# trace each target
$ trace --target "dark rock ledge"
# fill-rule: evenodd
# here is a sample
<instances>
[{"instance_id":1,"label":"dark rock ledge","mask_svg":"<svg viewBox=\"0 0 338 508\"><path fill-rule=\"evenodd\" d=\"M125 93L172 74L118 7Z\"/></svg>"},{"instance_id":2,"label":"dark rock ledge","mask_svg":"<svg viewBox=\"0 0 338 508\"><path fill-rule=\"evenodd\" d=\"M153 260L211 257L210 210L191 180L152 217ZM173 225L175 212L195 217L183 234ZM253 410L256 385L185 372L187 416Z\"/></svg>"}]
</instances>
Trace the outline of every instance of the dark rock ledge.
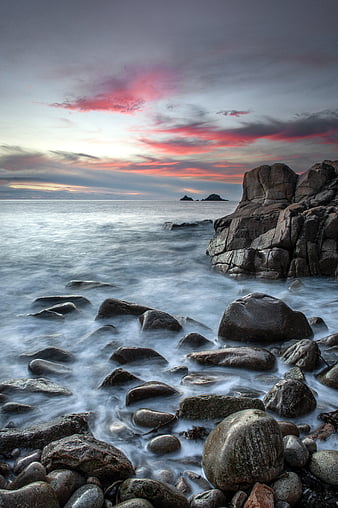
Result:
<instances>
[{"instance_id":1,"label":"dark rock ledge","mask_svg":"<svg viewBox=\"0 0 338 508\"><path fill-rule=\"evenodd\" d=\"M236 210L231 214L216 220L214 224L216 235L210 242L207 253L212 257L212 264L218 270L234 276L252 276L271 279L307 276L338 276L338 254L337 249L338 233L338 161L327 160L317 164L301 175L295 174L287 165L278 163L271 166L265 165L255 168L244 175L242 198Z\"/></svg>"}]
</instances>

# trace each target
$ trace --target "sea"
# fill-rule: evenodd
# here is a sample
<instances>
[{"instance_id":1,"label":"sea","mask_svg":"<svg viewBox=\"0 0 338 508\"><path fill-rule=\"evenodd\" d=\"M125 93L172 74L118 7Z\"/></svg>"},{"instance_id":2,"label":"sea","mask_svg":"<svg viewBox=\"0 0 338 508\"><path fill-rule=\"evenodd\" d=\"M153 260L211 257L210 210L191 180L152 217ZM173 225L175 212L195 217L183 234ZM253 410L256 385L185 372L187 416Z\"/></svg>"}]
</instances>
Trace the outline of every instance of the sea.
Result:
<instances>
[{"instance_id":1,"label":"sea","mask_svg":"<svg viewBox=\"0 0 338 508\"><path fill-rule=\"evenodd\" d=\"M172 201L5 200L0 202L1 259L0 352L0 381L15 378L35 377L28 369L28 360L20 357L21 353L36 351L48 346L60 347L74 354L75 361L69 365L71 372L60 376L49 375L49 379L71 390L72 395L51 397L42 394L18 392L9 396L8 400L32 405L36 409L22 414L10 414L0 411L0 426L29 426L60 415L89 411L93 413L91 426L95 437L109 442L124 451L139 471L155 477L158 471L168 467L178 476L187 468L201 474L200 459L204 441L186 439L186 432L194 427L214 424L197 421L180 421L172 431L181 438L181 449L164 459L147 451L148 440L158 434L145 434L149 429L135 427L132 413L139 407L176 412L183 397L209 393L263 397L289 368L279 357L275 371L262 373L232 368L203 367L193 363L186 357L187 351L177 347L179 340L189 332L199 332L213 342L215 348L223 346L216 334L224 310L233 300L251 292L258 291L281 299L295 310L303 312L307 317L320 316L329 328L316 335L315 339L338 332L337 280L323 278L305 278L299 291L290 290L291 281L267 281L251 279L235 279L215 271L205 250L214 233L212 222L190 227L170 229L164 223L189 223L208 219L212 221L233 212L238 202ZM168 363L163 367L150 361L122 366L144 381L156 380L164 382L178 389L178 396L147 400L126 407L125 400L128 387L97 389L105 377L120 365L109 358L119 346L151 347L165 357ZM145 305L185 319L183 332L141 333L138 318L122 317L112 318L103 323L95 319L100 303L111 297ZM34 300L40 296L79 294L89 299L92 305L80 309L79 313L60 322L40 319L29 315L37 311ZM306 373L306 381L316 395L317 407L314 413L292 420L296 423L309 423L313 430L320 425L319 413L337 410L337 391L320 384L313 373ZM114 286L77 290L66 287L71 280L89 280L109 283ZM186 366L196 378L196 383L182 381L182 376L174 375L170 370L178 366ZM118 329L115 335L90 335L104 324L112 324ZM327 441L318 441L318 448L338 449L336 434ZM203 374L214 378L210 383L202 384Z\"/></svg>"}]
</instances>

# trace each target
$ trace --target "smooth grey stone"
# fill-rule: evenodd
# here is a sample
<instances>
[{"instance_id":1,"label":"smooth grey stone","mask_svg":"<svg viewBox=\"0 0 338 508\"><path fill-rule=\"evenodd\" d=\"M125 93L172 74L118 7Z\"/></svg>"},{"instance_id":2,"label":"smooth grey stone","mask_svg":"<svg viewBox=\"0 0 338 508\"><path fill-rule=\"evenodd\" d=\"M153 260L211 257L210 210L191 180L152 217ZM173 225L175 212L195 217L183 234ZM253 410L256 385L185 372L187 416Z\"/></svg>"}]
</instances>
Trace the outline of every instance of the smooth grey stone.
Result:
<instances>
[{"instance_id":1,"label":"smooth grey stone","mask_svg":"<svg viewBox=\"0 0 338 508\"><path fill-rule=\"evenodd\" d=\"M310 455L308 449L299 437L292 435L288 435L283 438L284 450L284 456L285 460L291 467L300 468L304 467L307 463Z\"/></svg>"},{"instance_id":2,"label":"smooth grey stone","mask_svg":"<svg viewBox=\"0 0 338 508\"><path fill-rule=\"evenodd\" d=\"M321 480L335 487L338 486L338 450L321 450L312 454L309 466L309 468L312 474L316 476Z\"/></svg>"},{"instance_id":3,"label":"smooth grey stone","mask_svg":"<svg viewBox=\"0 0 338 508\"><path fill-rule=\"evenodd\" d=\"M222 491L218 489L211 489L199 493L189 498L190 508L219 508L227 505L226 497Z\"/></svg>"},{"instance_id":4,"label":"smooth grey stone","mask_svg":"<svg viewBox=\"0 0 338 508\"><path fill-rule=\"evenodd\" d=\"M6 490L0 489L0 504L1 508L15 508L13 507L22 508L60 508L60 506L54 491L48 483L39 481L40 482L35 482L16 490Z\"/></svg>"},{"instance_id":5,"label":"smooth grey stone","mask_svg":"<svg viewBox=\"0 0 338 508\"><path fill-rule=\"evenodd\" d=\"M35 351L22 353L18 356L21 358L33 360L36 359L41 359L58 362L70 362L74 360L74 355L71 353L63 349L51 346Z\"/></svg>"},{"instance_id":6,"label":"smooth grey stone","mask_svg":"<svg viewBox=\"0 0 338 508\"><path fill-rule=\"evenodd\" d=\"M12 379L2 380L0 383L0 391L7 393L14 393L18 391L27 392L33 392L42 393L53 396L54 395L64 395L68 396L73 394L71 391L53 382L48 379L42 378L14 378Z\"/></svg>"},{"instance_id":7,"label":"smooth grey stone","mask_svg":"<svg viewBox=\"0 0 338 508\"><path fill-rule=\"evenodd\" d=\"M91 484L86 484L77 489L73 494L68 501L64 506L64 508L102 508L104 500L104 495L102 490L99 486Z\"/></svg>"},{"instance_id":8,"label":"smooth grey stone","mask_svg":"<svg viewBox=\"0 0 338 508\"><path fill-rule=\"evenodd\" d=\"M150 381L142 384L133 388L127 392L126 397L126 404L127 406L133 403L150 398L157 397L165 397L178 394L178 391L174 388L164 383L157 381Z\"/></svg>"},{"instance_id":9,"label":"smooth grey stone","mask_svg":"<svg viewBox=\"0 0 338 508\"><path fill-rule=\"evenodd\" d=\"M17 458L13 466L13 470L15 474L18 474L26 468L30 463L35 462L40 462L40 461L42 450L38 449Z\"/></svg>"},{"instance_id":10,"label":"smooth grey stone","mask_svg":"<svg viewBox=\"0 0 338 508\"><path fill-rule=\"evenodd\" d=\"M155 437L148 443L147 448L152 452L159 455L170 453L177 451L181 448L181 444L179 439L175 436L168 434L166 435L160 435Z\"/></svg>"},{"instance_id":11,"label":"smooth grey stone","mask_svg":"<svg viewBox=\"0 0 338 508\"><path fill-rule=\"evenodd\" d=\"M28 367L29 371L36 375L47 375L62 376L66 376L72 373L72 370L61 363L51 361L42 359L35 359L28 363Z\"/></svg>"},{"instance_id":12,"label":"smooth grey stone","mask_svg":"<svg viewBox=\"0 0 338 508\"><path fill-rule=\"evenodd\" d=\"M276 359L274 355L266 349L258 347L242 346L238 346L236 347L227 347L219 349L202 351L198 352L193 352L187 355L188 358L202 364L236 368L242 368L252 370L271 370L275 365Z\"/></svg>"},{"instance_id":13,"label":"smooth grey stone","mask_svg":"<svg viewBox=\"0 0 338 508\"><path fill-rule=\"evenodd\" d=\"M154 410L146 408L140 408L135 411L133 415L133 420L136 425L152 428L172 424L177 422L177 417L173 414L165 412L159 411Z\"/></svg>"},{"instance_id":14,"label":"smooth grey stone","mask_svg":"<svg viewBox=\"0 0 338 508\"><path fill-rule=\"evenodd\" d=\"M13 490L19 489L31 483L39 481L46 481L46 470L40 462L32 462L16 477L10 485L10 489Z\"/></svg>"}]
</instances>

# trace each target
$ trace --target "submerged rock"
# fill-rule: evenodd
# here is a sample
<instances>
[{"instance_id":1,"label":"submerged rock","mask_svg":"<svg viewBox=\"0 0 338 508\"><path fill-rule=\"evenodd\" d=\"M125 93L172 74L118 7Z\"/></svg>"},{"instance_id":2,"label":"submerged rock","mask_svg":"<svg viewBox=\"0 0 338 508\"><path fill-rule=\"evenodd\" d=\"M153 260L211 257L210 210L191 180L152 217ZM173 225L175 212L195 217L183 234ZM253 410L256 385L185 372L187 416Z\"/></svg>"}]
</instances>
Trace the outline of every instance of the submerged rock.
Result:
<instances>
[{"instance_id":1,"label":"submerged rock","mask_svg":"<svg viewBox=\"0 0 338 508\"><path fill-rule=\"evenodd\" d=\"M257 409L264 410L264 405L262 401L258 399L254 399L247 397L234 397L222 395L214 395L201 395L189 397L186 397L180 401L178 416L180 418L192 420L217 419L225 418L234 413L246 409Z\"/></svg>"},{"instance_id":2,"label":"submerged rock","mask_svg":"<svg viewBox=\"0 0 338 508\"><path fill-rule=\"evenodd\" d=\"M188 354L187 357L202 364L242 368L253 370L271 370L275 365L275 357L272 353L265 349L257 347L239 346L241 347L227 347L220 349L195 352Z\"/></svg>"},{"instance_id":3,"label":"submerged rock","mask_svg":"<svg viewBox=\"0 0 338 508\"><path fill-rule=\"evenodd\" d=\"M200 226L206 226L210 225L214 221L207 219L191 222L176 223L170 222L165 222L163 226L165 230L166 229L169 230L173 230L185 228L194 228Z\"/></svg>"},{"instance_id":4,"label":"submerged rock","mask_svg":"<svg viewBox=\"0 0 338 508\"><path fill-rule=\"evenodd\" d=\"M154 362L164 363L167 364L167 360L161 355L154 350L150 348L136 347L119 347L113 354L110 359L115 361L121 364L144 361L145 360L150 360Z\"/></svg>"},{"instance_id":5,"label":"submerged rock","mask_svg":"<svg viewBox=\"0 0 338 508\"><path fill-rule=\"evenodd\" d=\"M34 359L41 359L58 362L70 362L74 360L74 355L71 353L60 348L51 346L42 349L30 352L25 352L20 354L19 357L21 358L33 360Z\"/></svg>"},{"instance_id":6,"label":"submerged rock","mask_svg":"<svg viewBox=\"0 0 338 508\"><path fill-rule=\"evenodd\" d=\"M181 324L174 317L167 313L161 311L153 310L148 310L139 317L140 322L142 331L163 329L173 331L180 331L182 328Z\"/></svg>"},{"instance_id":7,"label":"submerged rock","mask_svg":"<svg viewBox=\"0 0 338 508\"><path fill-rule=\"evenodd\" d=\"M67 396L72 395L71 391L53 382L48 379L42 378L15 378L11 379L5 380L0 381L0 392L9 393L14 393L18 391L27 392L32 392L43 393L47 395L54 396Z\"/></svg>"},{"instance_id":8,"label":"submerged rock","mask_svg":"<svg viewBox=\"0 0 338 508\"><path fill-rule=\"evenodd\" d=\"M33 305L61 305L70 302L74 304L79 307L83 306L90 305L90 301L86 298L80 295L55 295L51 296L47 296L36 298L33 303Z\"/></svg>"},{"instance_id":9,"label":"submerged rock","mask_svg":"<svg viewBox=\"0 0 338 508\"><path fill-rule=\"evenodd\" d=\"M307 414L314 410L316 407L316 400L310 388L304 383L300 381L291 379L288 379L279 381L275 384L263 399L266 408L276 413L280 416L289 418L293 418Z\"/></svg>"},{"instance_id":10,"label":"submerged rock","mask_svg":"<svg viewBox=\"0 0 338 508\"><path fill-rule=\"evenodd\" d=\"M133 474L134 470L132 464L122 451L107 443L96 439L92 435L75 434L56 440L45 446L42 452L41 461L49 473L52 469L65 468L73 469L88 476L94 476L107 483L127 478Z\"/></svg>"},{"instance_id":11,"label":"submerged rock","mask_svg":"<svg viewBox=\"0 0 338 508\"><path fill-rule=\"evenodd\" d=\"M146 399L156 397L161 397L174 395L178 394L176 389L164 383L157 381L149 381L129 390L126 396L126 404L127 406L135 402Z\"/></svg>"},{"instance_id":12,"label":"submerged rock","mask_svg":"<svg viewBox=\"0 0 338 508\"><path fill-rule=\"evenodd\" d=\"M206 476L213 486L225 491L234 491L247 488L256 482L269 482L277 478L283 470L284 466L282 436L277 422L263 411L252 409L235 412L223 420L207 437L204 448L202 465Z\"/></svg>"},{"instance_id":13,"label":"submerged rock","mask_svg":"<svg viewBox=\"0 0 338 508\"><path fill-rule=\"evenodd\" d=\"M99 288L103 288L118 287L115 285L110 283L97 281L93 281L75 280L70 280L66 285L66 287L74 288L87 289Z\"/></svg>"},{"instance_id":14,"label":"submerged rock","mask_svg":"<svg viewBox=\"0 0 338 508\"><path fill-rule=\"evenodd\" d=\"M219 326L218 334L222 339L245 341L254 341L266 343L272 343L278 341L286 341L292 339L302 339L312 337L313 333L311 328L304 314L298 311L294 311L281 300L265 294L259 293L251 293L232 302L225 310Z\"/></svg>"},{"instance_id":15,"label":"submerged rock","mask_svg":"<svg viewBox=\"0 0 338 508\"><path fill-rule=\"evenodd\" d=\"M35 409L36 409L36 407L31 405L15 402L7 402L1 407L1 411L4 413L12 413L17 414L29 412Z\"/></svg>"},{"instance_id":16,"label":"submerged rock","mask_svg":"<svg viewBox=\"0 0 338 508\"><path fill-rule=\"evenodd\" d=\"M338 161L326 161L315 165L299 177L285 164L262 165L244 174L243 185L243 196L236 210L231 214L215 221L216 236L209 242L208 253L212 258L212 263L217 270L233 275L247 275L272 279L289 277L316 276L334 276L337 269L338 257L337 253L338 203Z\"/></svg>"}]
</instances>

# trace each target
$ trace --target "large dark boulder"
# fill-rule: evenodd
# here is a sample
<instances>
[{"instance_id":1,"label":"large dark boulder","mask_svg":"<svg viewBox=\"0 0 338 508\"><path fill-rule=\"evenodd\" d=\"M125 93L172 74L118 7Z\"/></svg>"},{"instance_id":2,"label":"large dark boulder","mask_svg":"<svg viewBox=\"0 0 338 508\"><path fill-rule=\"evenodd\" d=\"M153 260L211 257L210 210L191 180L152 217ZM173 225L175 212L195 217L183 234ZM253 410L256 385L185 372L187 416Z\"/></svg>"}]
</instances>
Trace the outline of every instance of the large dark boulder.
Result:
<instances>
[{"instance_id":1,"label":"large dark boulder","mask_svg":"<svg viewBox=\"0 0 338 508\"><path fill-rule=\"evenodd\" d=\"M209 242L208 253L212 258L212 263L217 270L236 276L245 275L274 279L286 277L313 276L332 276L337 275L338 254L337 250L338 208L338 161L326 161L315 165L299 177L285 164L262 165L244 174L242 198L236 210L231 214L215 221L216 236Z\"/></svg>"},{"instance_id":2,"label":"large dark boulder","mask_svg":"<svg viewBox=\"0 0 338 508\"><path fill-rule=\"evenodd\" d=\"M313 333L311 327L303 313L294 311L281 300L265 294L259 293L251 293L232 302L225 310L219 326L218 335L222 338L227 340L250 341L266 343L272 343L278 341L286 341L292 339L303 339L312 337Z\"/></svg>"}]
</instances>

